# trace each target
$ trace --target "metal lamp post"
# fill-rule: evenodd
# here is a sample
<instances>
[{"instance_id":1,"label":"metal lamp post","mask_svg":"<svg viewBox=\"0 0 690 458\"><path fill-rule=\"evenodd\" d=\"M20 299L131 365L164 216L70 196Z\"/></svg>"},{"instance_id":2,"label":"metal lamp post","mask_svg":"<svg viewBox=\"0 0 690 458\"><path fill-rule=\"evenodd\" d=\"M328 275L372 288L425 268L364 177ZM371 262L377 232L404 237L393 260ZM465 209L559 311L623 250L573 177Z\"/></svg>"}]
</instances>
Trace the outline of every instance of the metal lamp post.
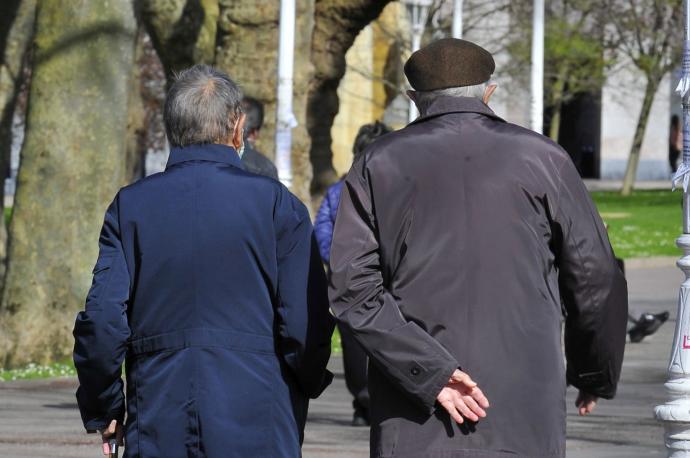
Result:
<instances>
[{"instance_id":1,"label":"metal lamp post","mask_svg":"<svg viewBox=\"0 0 690 458\"><path fill-rule=\"evenodd\" d=\"M539 133L543 133L543 88L544 66L544 0L534 0L533 7L533 23L531 57L531 107L530 125L531 129Z\"/></svg>"},{"instance_id":2,"label":"metal lamp post","mask_svg":"<svg viewBox=\"0 0 690 458\"><path fill-rule=\"evenodd\" d=\"M463 0L454 0L453 12L452 21L452 38L462 38L463 32L463 22L462 18L463 4Z\"/></svg>"},{"instance_id":3,"label":"metal lamp post","mask_svg":"<svg viewBox=\"0 0 690 458\"><path fill-rule=\"evenodd\" d=\"M681 78L676 90L682 98L683 122L683 161L673 178L673 188L680 182L683 190L683 233L677 240L677 245L684 253L677 264L686 277L680 288L677 320L668 371L668 380L665 385L670 401L655 408L656 418L665 424L665 442L670 458L690 457L690 309L688 309L690 293L690 200L688 192L688 186L690 179L690 0L685 0L685 42Z\"/></svg>"},{"instance_id":4,"label":"metal lamp post","mask_svg":"<svg viewBox=\"0 0 690 458\"><path fill-rule=\"evenodd\" d=\"M281 0L280 15L279 44L277 103L275 143L276 153L276 163L280 181L290 189L292 182L291 151L292 141L292 128L296 127L297 123L292 110L294 53L296 6L296 0Z\"/></svg>"},{"instance_id":5,"label":"metal lamp post","mask_svg":"<svg viewBox=\"0 0 690 458\"><path fill-rule=\"evenodd\" d=\"M417 51L421 45L421 41L427 19L429 7L431 6L433 0L403 0L403 2L406 6L410 17L411 27L411 44L412 52ZM417 109L412 100L409 101L409 114L408 119L411 123L417 116Z\"/></svg>"}]
</instances>

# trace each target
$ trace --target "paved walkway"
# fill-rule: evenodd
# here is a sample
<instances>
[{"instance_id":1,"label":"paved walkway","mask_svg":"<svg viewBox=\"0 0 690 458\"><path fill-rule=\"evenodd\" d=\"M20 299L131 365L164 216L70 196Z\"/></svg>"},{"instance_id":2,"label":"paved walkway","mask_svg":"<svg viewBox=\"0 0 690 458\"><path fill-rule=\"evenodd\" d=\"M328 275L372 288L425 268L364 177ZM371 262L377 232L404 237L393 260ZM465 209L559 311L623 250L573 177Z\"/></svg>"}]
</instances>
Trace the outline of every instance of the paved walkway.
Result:
<instances>
[{"instance_id":1,"label":"paved walkway","mask_svg":"<svg viewBox=\"0 0 690 458\"><path fill-rule=\"evenodd\" d=\"M592 417L583 418L577 417L572 406L575 392L569 392L568 439L568 458L617 458L660 457L664 456L662 427L653 419L652 408L665 401L665 394L662 385L666 376L666 366L675 323L677 293L682 274L668 257L648 262L632 262L629 266L628 275L631 303L631 312L636 315L644 311L670 310L672 314L671 323L664 325L658 334L640 344L628 345L618 397L612 401L604 401ZM57 379L46 381L0 383L0 457L22 457L99 457L97 438L83 433L73 395L76 385L75 379ZM340 358L334 358L331 365L336 374L335 382L318 401L312 402L304 449L304 458L344 458L368 456L368 429L348 426L351 418L350 400L345 388Z\"/></svg>"}]
</instances>

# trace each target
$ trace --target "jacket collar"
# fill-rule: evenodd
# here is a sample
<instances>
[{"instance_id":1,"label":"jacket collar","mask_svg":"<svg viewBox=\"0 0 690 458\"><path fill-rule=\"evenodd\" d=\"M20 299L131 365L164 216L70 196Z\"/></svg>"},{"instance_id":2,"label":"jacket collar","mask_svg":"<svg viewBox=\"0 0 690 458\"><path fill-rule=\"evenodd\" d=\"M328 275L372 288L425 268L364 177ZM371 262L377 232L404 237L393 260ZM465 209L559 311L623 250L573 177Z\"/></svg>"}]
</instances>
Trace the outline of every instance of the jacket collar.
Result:
<instances>
[{"instance_id":1,"label":"jacket collar","mask_svg":"<svg viewBox=\"0 0 690 458\"><path fill-rule=\"evenodd\" d=\"M191 161L207 161L225 163L239 168L244 169L243 164L238 154L234 148L225 145L217 144L198 144L181 147L173 147L170 152L166 167L167 169L174 165L184 162Z\"/></svg>"},{"instance_id":2,"label":"jacket collar","mask_svg":"<svg viewBox=\"0 0 690 458\"><path fill-rule=\"evenodd\" d=\"M485 103L479 99L474 97L462 97L442 96L435 99L427 108L424 115L419 117L412 122L412 124L416 123L445 114L450 113L466 112L471 113L478 113L505 123L505 121L494 113Z\"/></svg>"}]
</instances>

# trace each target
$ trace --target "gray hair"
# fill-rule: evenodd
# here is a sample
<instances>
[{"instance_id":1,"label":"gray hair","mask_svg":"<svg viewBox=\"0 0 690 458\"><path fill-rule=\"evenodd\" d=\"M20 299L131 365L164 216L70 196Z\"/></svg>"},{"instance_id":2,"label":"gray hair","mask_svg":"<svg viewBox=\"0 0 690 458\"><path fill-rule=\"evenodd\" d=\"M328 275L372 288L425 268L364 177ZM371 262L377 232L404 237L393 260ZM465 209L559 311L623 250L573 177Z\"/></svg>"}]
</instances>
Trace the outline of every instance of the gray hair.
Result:
<instances>
[{"instance_id":1,"label":"gray hair","mask_svg":"<svg viewBox=\"0 0 690 458\"><path fill-rule=\"evenodd\" d=\"M174 147L182 147L194 144L224 143L232 136L234 126L242 112L241 105L242 93L237 84L233 82L227 74L208 65L196 65L176 75L166 97L164 109L164 119L166 134L170 145Z\"/></svg>"},{"instance_id":2,"label":"gray hair","mask_svg":"<svg viewBox=\"0 0 690 458\"><path fill-rule=\"evenodd\" d=\"M414 91L414 100L420 112L423 114L433 101L440 97L470 97L482 99L486 89L491 81L487 81L476 85L458 87L454 87L429 91Z\"/></svg>"}]
</instances>

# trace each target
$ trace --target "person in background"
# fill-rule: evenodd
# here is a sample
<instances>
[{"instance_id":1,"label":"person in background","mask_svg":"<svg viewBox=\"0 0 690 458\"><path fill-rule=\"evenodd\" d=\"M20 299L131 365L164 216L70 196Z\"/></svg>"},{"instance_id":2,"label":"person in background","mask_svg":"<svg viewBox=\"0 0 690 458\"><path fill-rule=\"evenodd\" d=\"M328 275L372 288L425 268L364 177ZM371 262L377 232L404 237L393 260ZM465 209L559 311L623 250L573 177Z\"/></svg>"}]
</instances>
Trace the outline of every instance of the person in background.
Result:
<instances>
[{"instance_id":1,"label":"person in background","mask_svg":"<svg viewBox=\"0 0 690 458\"><path fill-rule=\"evenodd\" d=\"M676 172L678 165L678 159L679 159L682 146L682 138L680 124L678 115L674 114L671 118L671 123L669 135L669 162L672 174Z\"/></svg>"},{"instance_id":2,"label":"person in background","mask_svg":"<svg viewBox=\"0 0 690 458\"><path fill-rule=\"evenodd\" d=\"M353 404L354 411L352 423L353 426L369 426L369 395L367 387L367 355L346 328L340 329L345 377L347 387L354 399ZM315 233L322 259L328 264L330 259L330 249L332 237L340 196L344 181L342 179L329 187L320 207L315 222ZM353 154L355 161L367 146L383 135L393 130L383 123L377 121L372 124L365 124L359 130L353 146Z\"/></svg>"},{"instance_id":3,"label":"person in background","mask_svg":"<svg viewBox=\"0 0 690 458\"><path fill-rule=\"evenodd\" d=\"M245 96L242 101L242 108L246 116L245 132L244 136L245 144L244 154L242 156L242 161L247 171L272 178L278 180L278 175L277 170L273 162L257 150L255 145L263 124L264 116L264 108L262 103L253 97Z\"/></svg>"}]
</instances>

